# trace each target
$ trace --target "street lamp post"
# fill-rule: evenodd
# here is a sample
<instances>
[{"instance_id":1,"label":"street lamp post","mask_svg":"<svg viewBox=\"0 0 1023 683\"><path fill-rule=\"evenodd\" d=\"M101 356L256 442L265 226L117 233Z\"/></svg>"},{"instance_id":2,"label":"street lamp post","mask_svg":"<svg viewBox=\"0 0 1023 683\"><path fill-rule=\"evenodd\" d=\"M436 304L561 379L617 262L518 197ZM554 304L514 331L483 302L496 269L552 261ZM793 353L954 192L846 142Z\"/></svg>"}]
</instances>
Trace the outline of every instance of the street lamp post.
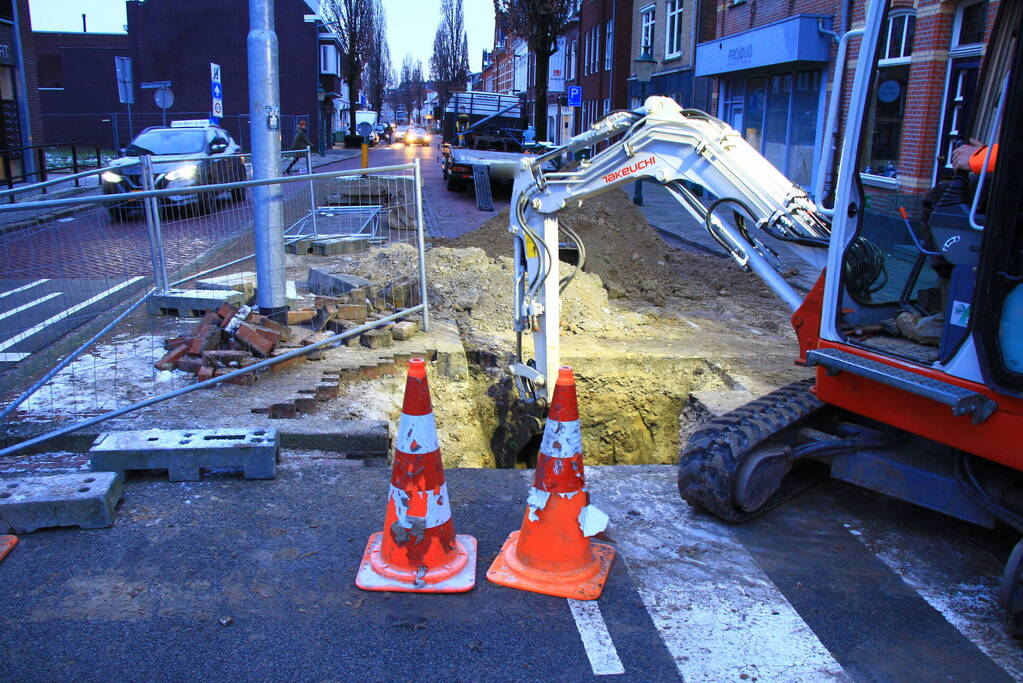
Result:
<instances>
[{"instance_id":1,"label":"street lamp post","mask_svg":"<svg viewBox=\"0 0 1023 683\"><path fill-rule=\"evenodd\" d=\"M641 89L641 101L645 102L646 94L646 88L651 79L656 62L651 54L649 45L645 45L642 53L638 58L634 60L634 66L636 73L636 77ZM643 204L642 185L642 178L635 180L634 190L633 203L640 206Z\"/></svg>"}]
</instances>

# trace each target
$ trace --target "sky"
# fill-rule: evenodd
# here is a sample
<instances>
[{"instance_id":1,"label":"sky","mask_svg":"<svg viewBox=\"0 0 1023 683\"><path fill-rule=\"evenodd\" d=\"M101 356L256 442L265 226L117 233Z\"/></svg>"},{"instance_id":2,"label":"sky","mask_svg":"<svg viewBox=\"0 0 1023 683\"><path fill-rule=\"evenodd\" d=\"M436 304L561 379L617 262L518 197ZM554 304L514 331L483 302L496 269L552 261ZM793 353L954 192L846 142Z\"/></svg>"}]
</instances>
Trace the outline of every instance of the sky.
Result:
<instances>
[{"instance_id":1,"label":"sky","mask_svg":"<svg viewBox=\"0 0 1023 683\"><path fill-rule=\"evenodd\" d=\"M405 54L411 54L414 59L421 59L427 73L434 38L439 19L441 0L382 0L387 17L388 39L393 63L397 72ZM124 0L30 0L31 20L34 29L42 31L82 31L81 14L86 13L89 32L120 33L126 21ZM492 48L494 23L493 4L490 0L464 0L464 11L471 71L480 71L482 50Z\"/></svg>"}]
</instances>

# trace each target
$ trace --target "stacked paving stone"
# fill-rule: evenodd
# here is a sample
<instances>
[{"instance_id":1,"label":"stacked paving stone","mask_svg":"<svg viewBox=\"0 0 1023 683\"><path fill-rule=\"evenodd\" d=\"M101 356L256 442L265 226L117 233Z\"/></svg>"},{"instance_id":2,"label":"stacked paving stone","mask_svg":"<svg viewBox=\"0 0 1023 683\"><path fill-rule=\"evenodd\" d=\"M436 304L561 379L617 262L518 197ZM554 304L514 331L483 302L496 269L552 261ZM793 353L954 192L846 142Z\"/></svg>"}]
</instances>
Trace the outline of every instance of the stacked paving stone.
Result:
<instances>
[{"instance_id":1,"label":"stacked paving stone","mask_svg":"<svg viewBox=\"0 0 1023 683\"><path fill-rule=\"evenodd\" d=\"M165 371L176 369L196 375L199 382L256 364L260 359L273 356L278 344L289 341L292 337L292 331L290 327L275 322L254 312L247 306L236 307L230 304L223 304L215 311L208 311L190 335L166 339L164 345L167 352L155 365L158 370ZM251 385L255 380L255 372L248 372L226 381L243 385Z\"/></svg>"}]
</instances>

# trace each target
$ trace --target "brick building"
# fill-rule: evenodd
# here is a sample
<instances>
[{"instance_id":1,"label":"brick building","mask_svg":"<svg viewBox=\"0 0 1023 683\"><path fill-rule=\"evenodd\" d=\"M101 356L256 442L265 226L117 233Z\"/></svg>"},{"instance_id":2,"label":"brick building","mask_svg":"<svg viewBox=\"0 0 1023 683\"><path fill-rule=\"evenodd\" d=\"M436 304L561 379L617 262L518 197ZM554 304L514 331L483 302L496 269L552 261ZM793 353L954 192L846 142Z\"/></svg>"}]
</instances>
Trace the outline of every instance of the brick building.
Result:
<instances>
[{"instance_id":1,"label":"brick building","mask_svg":"<svg viewBox=\"0 0 1023 683\"><path fill-rule=\"evenodd\" d=\"M683 0L634 0L632 8L631 62L637 59L647 50L656 62L650 83L642 84L636 79L634 65L630 65L629 98L631 108L638 107L645 96L657 94L670 97L683 106L706 109L709 103L709 79L695 79L694 72L696 42L715 38L716 11L712 0L687 1Z\"/></svg>"},{"instance_id":2,"label":"brick building","mask_svg":"<svg viewBox=\"0 0 1023 683\"><path fill-rule=\"evenodd\" d=\"M39 100L37 88L36 63L28 0L0 0L0 150L42 143ZM19 159L13 159L11 173L16 176L26 170ZM7 172L0 167L0 175Z\"/></svg>"},{"instance_id":3,"label":"brick building","mask_svg":"<svg viewBox=\"0 0 1023 683\"><path fill-rule=\"evenodd\" d=\"M863 25L866 5L842 0L763 0L718 5L714 38L697 45L695 75L714 78L709 110L729 123L795 183L810 189L820 163L820 139L835 69L837 35ZM861 156L857 161L862 181L877 208L893 208L897 196L923 194L945 171L953 141L967 134L970 101L984 49L997 10L998 0L894 0L882 35L876 82L868 103ZM841 112L847 108L859 43L854 40L842 79Z\"/></svg>"},{"instance_id":4,"label":"brick building","mask_svg":"<svg viewBox=\"0 0 1023 683\"><path fill-rule=\"evenodd\" d=\"M210 61L221 65L224 109L223 126L247 148L249 111L247 69L248 6L246 0L222 0L213 4L204 0L126 0L127 34L34 32L31 36L37 47L40 83L31 90L41 99L43 127L47 142L98 143L105 147L123 146L143 127L164 123L163 111L154 102L153 91L139 88L142 82L170 81L175 103L167 112L167 119L204 117L211 111ZM310 138L315 143L322 130L325 143L342 122L338 113L347 106L346 92L339 78L341 59L336 38L319 23L306 20L318 4L297 0L276 0L275 29L278 37L282 133L287 144L298 116L309 120ZM114 56L132 57L135 102L129 124L128 107L119 101L114 68Z\"/></svg>"},{"instance_id":5,"label":"brick building","mask_svg":"<svg viewBox=\"0 0 1023 683\"><path fill-rule=\"evenodd\" d=\"M594 122L614 110L628 108L630 104L628 78L632 72L631 55L633 12L633 2L629 0L584 0L581 4L578 27L579 43L577 58L577 82L582 88L582 105L575 132L586 130Z\"/></svg>"},{"instance_id":6,"label":"brick building","mask_svg":"<svg viewBox=\"0 0 1023 683\"><path fill-rule=\"evenodd\" d=\"M130 56L128 34L45 32L33 32L37 57L38 84L42 113L42 132L46 141L52 143L74 142L79 143L93 143L108 147L112 146L112 112L123 107L118 104L118 91L114 73L114 56Z\"/></svg>"}]
</instances>

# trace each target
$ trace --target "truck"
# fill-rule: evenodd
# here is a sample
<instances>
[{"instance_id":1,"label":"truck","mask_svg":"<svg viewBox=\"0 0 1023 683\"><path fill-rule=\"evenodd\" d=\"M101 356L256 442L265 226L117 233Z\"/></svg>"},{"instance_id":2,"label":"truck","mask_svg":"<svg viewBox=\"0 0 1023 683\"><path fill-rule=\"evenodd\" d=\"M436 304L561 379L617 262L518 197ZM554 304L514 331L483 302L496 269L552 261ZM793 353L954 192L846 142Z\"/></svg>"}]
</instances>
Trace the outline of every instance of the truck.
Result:
<instances>
[{"instance_id":1,"label":"truck","mask_svg":"<svg viewBox=\"0 0 1023 683\"><path fill-rule=\"evenodd\" d=\"M503 128L522 129L522 115L520 96L495 93L472 91L453 92L446 103L441 124L442 141L456 145L465 145L457 136L468 128L487 120L487 128Z\"/></svg>"}]
</instances>

